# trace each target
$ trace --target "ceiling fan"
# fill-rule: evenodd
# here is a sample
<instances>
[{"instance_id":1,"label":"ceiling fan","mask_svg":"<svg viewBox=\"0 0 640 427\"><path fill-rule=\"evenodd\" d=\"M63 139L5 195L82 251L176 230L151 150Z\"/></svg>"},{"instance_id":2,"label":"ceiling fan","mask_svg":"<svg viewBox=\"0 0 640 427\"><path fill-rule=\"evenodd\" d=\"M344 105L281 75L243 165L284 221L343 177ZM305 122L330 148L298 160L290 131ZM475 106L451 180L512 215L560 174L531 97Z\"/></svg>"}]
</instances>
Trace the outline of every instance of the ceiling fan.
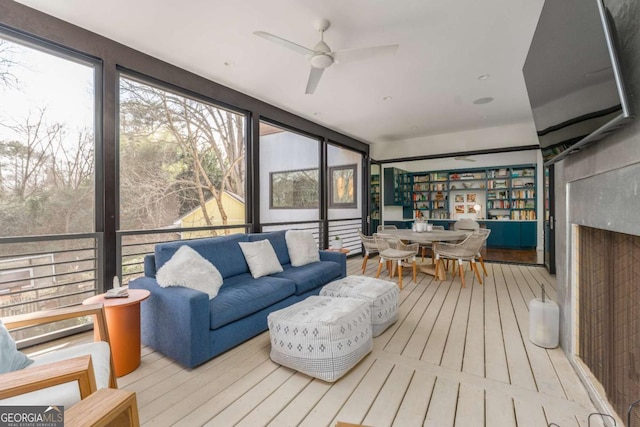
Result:
<instances>
[{"instance_id":1,"label":"ceiling fan","mask_svg":"<svg viewBox=\"0 0 640 427\"><path fill-rule=\"evenodd\" d=\"M467 157L469 156L457 156L453 158L456 160L463 161L474 162L477 160Z\"/></svg>"},{"instance_id":2,"label":"ceiling fan","mask_svg":"<svg viewBox=\"0 0 640 427\"><path fill-rule=\"evenodd\" d=\"M396 44L364 48L332 50L324 41L323 37L324 33L330 26L330 21L326 19L319 19L314 24L315 28L320 32L321 40L311 49L305 47L285 39L263 31L258 31L254 32L255 35L295 51L305 56L309 60L311 67L305 93L308 94L313 94L325 69L329 67L334 63L344 63L353 62L370 58L377 55L395 52L399 45Z\"/></svg>"}]
</instances>

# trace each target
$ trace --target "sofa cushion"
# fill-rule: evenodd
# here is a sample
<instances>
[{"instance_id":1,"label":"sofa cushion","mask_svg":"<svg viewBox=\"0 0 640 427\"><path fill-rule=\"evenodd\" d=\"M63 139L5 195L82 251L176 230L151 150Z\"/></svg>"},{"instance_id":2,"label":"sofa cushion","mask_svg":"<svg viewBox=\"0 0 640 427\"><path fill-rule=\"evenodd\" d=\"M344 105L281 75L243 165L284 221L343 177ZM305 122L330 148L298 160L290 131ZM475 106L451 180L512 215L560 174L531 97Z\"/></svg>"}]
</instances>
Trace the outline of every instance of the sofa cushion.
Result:
<instances>
[{"instance_id":1,"label":"sofa cushion","mask_svg":"<svg viewBox=\"0 0 640 427\"><path fill-rule=\"evenodd\" d=\"M221 274L223 278L249 272L249 269L238 243L248 241L247 234L234 234L232 235L185 241L178 241L159 244L155 246L155 253L156 271L170 259L180 246L188 245L216 267Z\"/></svg>"},{"instance_id":2,"label":"sofa cushion","mask_svg":"<svg viewBox=\"0 0 640 427\"><path fill-rule=\"evenodd\" d=\"M266 239L253 242L238 242L244 255L252 276L255 279L274 273L282 272L283 269L270 242Z\"/></svg>"},{"instance_id":3,"label":"sofa cushion","mask_svg":"<svg viewBox=\"0 0 640 427\"><path fill-rule=\"evenodd\" d=\"M248 234L248 241L269 240L276 253L276 254L281 265L290 264L290 259L286 241L285 236L287 230L281 230L272 232Z\"/></svg>"},{"instance_id":4,"label":"sofa cushion","mask_svg":"<svg viewBox=\"0 0 640 427\"><path fill-rule=\"evenodd\" d=\"M225 279L217 297L209 301L210 315L210 329L216 329L270 306L296 293L296 284L291 280L270 276L265 276L254 280L249 272Z\"/></svg>"},{"instance_id":5,"label":"sofa cushion","mask_svg":"<svg viewBox=\"0 0 640 427\"><path fill-rule=\"evenodd\" d=\"M302 230L288 230L285 235L285 238L292 266L296 267L319 261L319 256L318 247L313 235L310 231Z\"/></svg>"},{"instance_id":6,"label":"sofa cushion","mask_svg":"<svg viewBox=\"0 0 640 427\"><path fill-rule=\"evenodd\" d=\"M299 267L294 267L289 264L283 266L284 272L272 275L276 277L289 279L295 282L295 294L299 295L326 284L335 279L341 277L341 268L339 264L331 261L320 261Z\"/></svg>"},{"instance_id":7,"label":"sofa cushion","mask_svg":"<svg viewBox=\"0 0 640 427\"><path fill-rule=\"evenodd\" d=\"M208 294L210 299L216 296L223 282L221 274L210 262L205 259L197 252L188 246L183 244L175 253L170 260L163 265L157 272L157 279L158 285L162 287L181 286L191 288Z\"/></svg>"}]
</instances>

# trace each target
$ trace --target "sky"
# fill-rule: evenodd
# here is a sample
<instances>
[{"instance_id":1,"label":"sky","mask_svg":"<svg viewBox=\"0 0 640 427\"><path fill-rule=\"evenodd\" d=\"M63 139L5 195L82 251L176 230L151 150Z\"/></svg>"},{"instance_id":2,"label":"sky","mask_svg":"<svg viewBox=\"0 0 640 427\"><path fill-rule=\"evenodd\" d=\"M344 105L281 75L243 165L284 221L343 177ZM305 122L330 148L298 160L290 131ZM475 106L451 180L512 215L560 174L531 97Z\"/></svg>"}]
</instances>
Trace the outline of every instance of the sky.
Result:
<instances>
[{"instance_id":1,"label":"sky","mask_svg":"<svg viewBox=\"0 0 640 427\"><path fill-rule=\"evenodd\" d=\"M70 136L75 134L75 130L94 127L94 70L92 66L73 61L17 44L11 41L4 41L11 45L10 59L19 64L10 68L10 72L18 78L18 85L14 88L0 84L0 123L12 125L23 122L30 112L34 115L39 114L39 110L46 107L47 111L45 119L47 123L66 123ZM12 131L0 125L0 140L14 137Z\"/></svg>"}]
</instances>

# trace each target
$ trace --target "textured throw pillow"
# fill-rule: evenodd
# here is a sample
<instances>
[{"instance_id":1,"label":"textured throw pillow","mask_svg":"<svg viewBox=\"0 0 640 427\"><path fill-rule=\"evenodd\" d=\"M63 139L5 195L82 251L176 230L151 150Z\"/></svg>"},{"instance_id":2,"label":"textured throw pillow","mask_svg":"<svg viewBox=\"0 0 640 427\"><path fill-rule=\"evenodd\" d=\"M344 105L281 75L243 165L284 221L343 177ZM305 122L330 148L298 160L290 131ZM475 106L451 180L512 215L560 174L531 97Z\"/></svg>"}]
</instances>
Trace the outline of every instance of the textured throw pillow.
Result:
<instances>
[{"instance_id":1,"label":"textured throw pillow","mask_svg":"<svg viewBox=\"0 0 640 427\"><path fill-rule=\"evenodd\" d=\"M9 332L0 319L0 374L14 371L22 369L31 364L34 360L29 359L26 355L19 351L17 349L15 342L9 333Z\"/></svg>"},{"instance_id":2,"label":"textured throw pillow","mask_svg":"<svg viewBox=\"0 0 640 427\"><path fill-rule=\"evenodd\" d=\"M318 248L311 232L300 230L288 230L285 235L285 238L292 266L302 266L311 263L316 262L320 260L319 255Z\"/></svg>"},{"instance_id":3,"label":"textured throw pillow","mask_svg":"<svg viewBox=\"0 0 640 427\"><path fill-rule=\"evenodd\" d=\"M257 278L271 274L284 271L271 244L268 240L260 240L253 242L238 242L251 272L253 278Z\"/></svg>"},{"instance_id":4,"label":"textured throw pillow","mask_svg":"<svg viewBox=\"0 0 640 427\"><path fill-rule=\"evenodd\" d=\"M156 280L161 287L180 286L191 288L208 294L210 299L214 298L218 293L219 288L222 287L223 279L219 271L208 261L192 248L186 245L182 245L175 253L158 271L156 275Z\"/></svg>"}]
</instances>

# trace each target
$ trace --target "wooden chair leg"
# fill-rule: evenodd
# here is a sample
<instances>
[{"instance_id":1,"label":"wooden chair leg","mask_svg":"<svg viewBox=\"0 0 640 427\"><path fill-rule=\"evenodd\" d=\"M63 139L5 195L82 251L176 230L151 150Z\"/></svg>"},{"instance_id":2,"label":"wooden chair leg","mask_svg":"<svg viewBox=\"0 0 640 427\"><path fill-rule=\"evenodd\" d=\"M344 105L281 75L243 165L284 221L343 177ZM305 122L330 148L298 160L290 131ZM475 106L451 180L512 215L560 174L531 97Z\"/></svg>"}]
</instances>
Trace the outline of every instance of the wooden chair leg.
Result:
<instances>
[{"instance_id":1,"label":"wooden chair leg","mask_svg":"<svg viewBox=\"0 0 640 427\"><path fill-rule=\"evenodd\" d=\"M393 264L392 261L387 261L387 271L389 272L390 278L393 278L394 274Z\"/></svg>"},{"instance_id":2,"label":"wooden chair leg","mask_svg":"<svg viewBox=\"0 0 640 427\"><path fill-rule=\"evenodd\" d=\"M437 279L442 280L439 275L439 272L441 264L441 259L439 258L437 258L435 262L435 273L434 277Z\"/></svg>"},{"instance_id":3,"label":"wooden chair leg","mask_svg":"<svg viewBox=\"0 0 640 427\"><path fill-rule=\"evenodd\" d=\"M481 265L485 276L488 276L487 270L486 270L482 255L479 253L478 253L477 257Z\"/></svg>"},{"instance_id":4,"label":"wooden chair leg","mask_svg":"<svg viewBox=\"0 0 640 427\"><path fill-rule=\"evenodd\" d=\"M417 283L417 267L415 258L414 257L412 265L413 267L413 279L414 283Z\"/></svg>"},{"instance_id":5,"label":"wooden chair leg","mask_svg":"<svg viewBox=\"0 0 640 427\"><path fill-rule=\"evenodd\" d=\"M378 278L379 278L383 264L384 262L382 258L381 258L378 266L377 273L375 277Z\"/></svg>"},{"instance_id":6,"label":"wooden chair leg","mask_svg":"<svg viewBox=\"0 0 640 427\"><path fill-rule=\"evenodd\" d=\"M483 284L482 281L477 265L478 264L474 261L471 262L472 269L473 269L480 284L481 285Z\"/></svg>"},{"instance_id":7,"label":"wooden chair leg","mask_svg":"<svg viewBox=\"0 0 640 427\"><path fill-rule=\"evenodd\" d=\"M463 266L462 260L461 262L459 259L458 263L458 267L461 280L463 289L465 286L465 282Z\"/></svg>"},{"instance_id":8,"label":"wooden chair leg","mask_svg":"<svg viewBox=\"0 0 640 427\"><path fill-rule=\"evenodd\" d=\"M401 291L403 288L402 280L403 276L402 275L402 265L401 261L398 261L397 264L398 273L399 281L399 287Z\"/></svg>"},{"instance_id":9,"label":"wooden chair leg","mask_svg":"<svg viewBox=\"0 0 640 427\"><path fill-rule=\"evenodd\" d=\"M421 262L424 262L424 260L426 253L426 247L423 246L421 249Z\"/></svg>"},{"instance_id":10,"label":"wooden chair leg","mask_svg":"<svg viewBox=\"0 0 640 427\"><path fill-rule=\"evenodd\" d=\"M365 254L362 265L362 273L364 274L366 269L367 263L369 256L369 254Z\"/></svg>"}]
</instances>

